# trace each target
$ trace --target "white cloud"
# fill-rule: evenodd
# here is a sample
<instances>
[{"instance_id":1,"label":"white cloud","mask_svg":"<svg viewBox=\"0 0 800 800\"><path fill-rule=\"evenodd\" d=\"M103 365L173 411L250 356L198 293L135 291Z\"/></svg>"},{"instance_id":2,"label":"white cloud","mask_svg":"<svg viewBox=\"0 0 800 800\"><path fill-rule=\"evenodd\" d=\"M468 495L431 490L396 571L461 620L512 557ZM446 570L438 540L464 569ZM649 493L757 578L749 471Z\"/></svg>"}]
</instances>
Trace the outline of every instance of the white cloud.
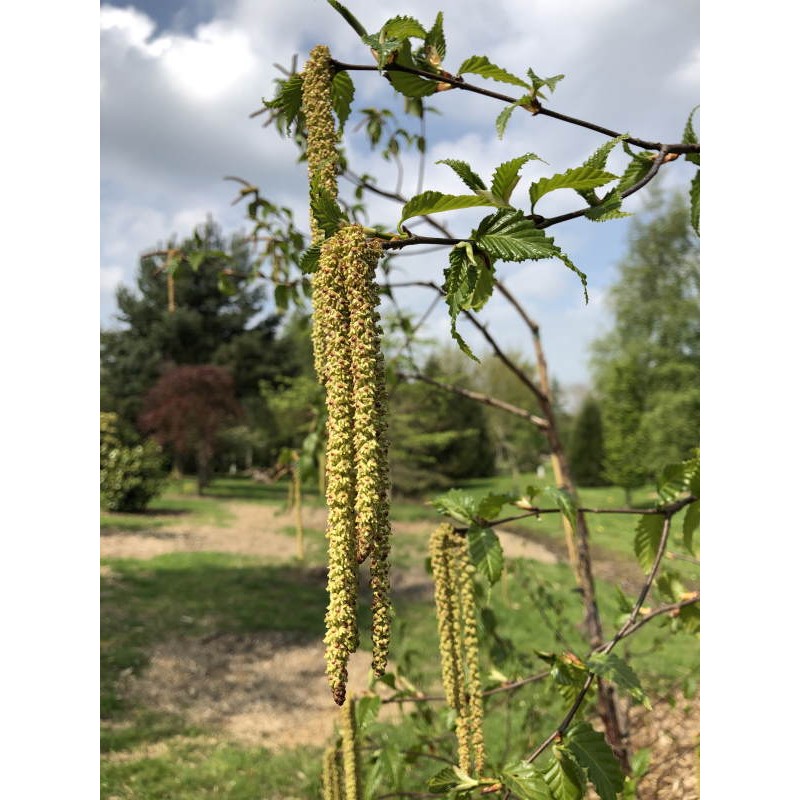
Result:
<instances>
[{"instance_id":1,"label":"white cloud","mask_svg":"<svg viewBox=\"0 0 800 800\"><path fill-rule=\"evenodd\" d=\"M114 265L100 268L100 287L101 293L112 293L123 280L125 269L119 265Z\"/></svg>"}]
</instances>

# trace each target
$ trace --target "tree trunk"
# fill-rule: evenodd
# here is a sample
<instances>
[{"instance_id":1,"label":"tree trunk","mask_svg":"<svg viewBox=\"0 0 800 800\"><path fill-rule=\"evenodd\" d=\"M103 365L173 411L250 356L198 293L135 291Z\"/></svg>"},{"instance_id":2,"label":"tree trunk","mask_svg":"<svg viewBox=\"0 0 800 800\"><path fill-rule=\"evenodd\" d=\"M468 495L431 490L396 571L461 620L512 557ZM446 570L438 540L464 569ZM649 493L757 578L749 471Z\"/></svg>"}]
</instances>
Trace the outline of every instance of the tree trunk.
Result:
<instances>
[{"instance_id":1,"label":"tree trunk","mask_svg":"<svg viewBox=\"0 0 800 800\"><path fill-rule=\"evenodd\" d=\"M210 475L211 449L208 445L203 443L197 446L197 491L198 495L202 495L205 487L207 487L210 481Z\"/></svg>"}]
</instances>

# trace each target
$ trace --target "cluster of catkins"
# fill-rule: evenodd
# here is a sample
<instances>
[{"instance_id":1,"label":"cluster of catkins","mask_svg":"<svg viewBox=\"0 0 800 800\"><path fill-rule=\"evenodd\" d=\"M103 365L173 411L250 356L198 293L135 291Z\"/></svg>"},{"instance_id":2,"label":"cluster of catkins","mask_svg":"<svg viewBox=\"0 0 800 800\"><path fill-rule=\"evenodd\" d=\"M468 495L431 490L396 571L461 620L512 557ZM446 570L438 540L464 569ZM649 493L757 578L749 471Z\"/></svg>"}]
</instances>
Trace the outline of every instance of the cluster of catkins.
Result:
<instances>
[{"instance_id":1,"label":"cluster of catkins","mask_svg":"<svg viewBox=\"0 0 800 800\"><path fill-rule=\"evenodd\" d=\"M478 640L473 576L475 569L469 556L466 538L457 534L450 524L442 524L432 534L430 542L430 554L435 587L435 598L438 627L443 684L448 704L456 713L456 728L460 768L473 776L480 774L484 767L483 710L478 658Z\"/></svg>"},{"instance_id":2,"label":"cluster of catkins","mask_svg":"<svg viewBox=\"0 0 800 800\"><path fill-rule=\"evenodd\" d=\"M341 738L339 744L330 746L324 754L322 775L323 793L323 800L362 800L362 790L359 771L359 757L355 711L355 701L349 698L341 709L340 726Z\"/></svg>"},{"instance_id":3,"label":"cluster of catkins","mask_svg":"<svg viewBox=\"0 0 800 800\"><path fill-rule=\"evenodd\" d=\"M316 371L326 391L327 421L326 476L329 605L326 616L326 670L336 704L345 700L348 656L358 648L357 604L358 594L358 565L370 558L372 608L373 672L381 676L386 669L391 611L389 599L389 485L387 423L387 401L375 272L382 250L377 240L367 238L361 225L347 225L326 239L312 215L312 237L320 249L319 265L313 281L314 318L312 336ZM303 108L307 126L307 154L311 184L323 187L333 197L336 193L336 136L331 109L331 71L329 51L321 45L313 49L303 75Z\"/></svg>"}]
</instances>

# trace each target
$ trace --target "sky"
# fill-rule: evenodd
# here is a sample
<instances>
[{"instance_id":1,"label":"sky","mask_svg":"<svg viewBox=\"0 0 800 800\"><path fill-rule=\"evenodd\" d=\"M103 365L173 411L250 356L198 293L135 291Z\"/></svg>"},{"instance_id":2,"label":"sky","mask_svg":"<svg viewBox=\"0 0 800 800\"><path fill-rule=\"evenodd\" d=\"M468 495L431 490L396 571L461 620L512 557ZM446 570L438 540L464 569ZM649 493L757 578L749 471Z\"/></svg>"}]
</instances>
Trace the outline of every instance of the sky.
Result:
<instances>
[{"instance_id":1,"label":"sky","mask_svg":"<svg viewBox=\"0 0 800 800\"><path fill-rule=\"evenodd\" d=\"M211 0L101 4L100 75L100 314L102 327L115 327L115 288L121 283L132 287L140 253L188 235L211 214L227 234L246 229L242 205L231 206L237 187L223 178L237 175L258 185L266 197L292 208L300 225L307 219L306 176L293 145L249 116L273 90L277 64L287 66L297 54L300 65L313 45L326 42L337 59L366 64L371 59L353 31L324 0L215 2ZM442 9L448 49L445 65L453 71L470 55L486 55L495 63L522 76L530 66L540 76L565 75L547 107L649 140L679 142L689 113L699 102L699 2L690 0L642 5L638 0L580 0L573 2L506 0L493 1L488 19L485 2L445 0L436 6L416 0L395 7L351 0L348 6L371 33L396 13L413 15L428 27ZM589 277L589 305L584 304L579 280L557 260L500 265L498 273L540 324L551 371L564 386L588 383L588 344L610 325L604 299L625 248L628 219L597 224L579 220L552 227L549 233ZM513 198L524 208L529 181L581 164L606 137L543 117L515 114L500 142L493 122L502 105L496 100L456 91L436 95L432 102L442 115L428 114L424 188L460 194L464 187L449 168L433 163L445 157L467 160L487 181L498 163L532 151L542 160L527 163ZM399 111L402 100L374 73L355 73L356 97L345 135L353 170L373 174L387 187L396 187L396 169L368 147L364 133L354 132L362 107L387 107ZM492 298L482 315L502 347L530 353L528 335L501 298ZM441 278L448 251L398 259L398 280ZM657 179L665 189L687 190L695 167L681 161L668 165ZM542 200L541 213L554 214L579 208L577 194L561 191ZM487 211L480 209L439 215L454 232L468 232ZM429 319L423 333L435 340L448 341L449 322L443 305ZM407 309L421 313L431 300L425 289L405 289L396 296ZM399 218L397 203L370 198L370 220L391 222ZM417 163L407 165L402 191L407 196L416 193ZM487 345L462 323L464 336L478 353ZM623 168L624 156L619 147L608 164L611 171ZM513 87L477 78L473 82L513 94ZM635 212L642 202L633 196L624 208Z\"/></svg>"}]
</instances>

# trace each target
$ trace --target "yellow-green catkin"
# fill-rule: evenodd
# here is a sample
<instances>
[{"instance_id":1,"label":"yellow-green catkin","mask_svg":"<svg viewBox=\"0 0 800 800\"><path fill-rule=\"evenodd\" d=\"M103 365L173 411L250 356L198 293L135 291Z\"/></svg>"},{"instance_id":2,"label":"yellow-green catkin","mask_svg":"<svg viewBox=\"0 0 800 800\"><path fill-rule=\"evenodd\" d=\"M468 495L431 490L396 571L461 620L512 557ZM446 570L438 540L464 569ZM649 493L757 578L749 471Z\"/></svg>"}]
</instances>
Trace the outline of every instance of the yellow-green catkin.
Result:
<instances>
[{"instance_id":1,"label":"yellow-green catkin","mask_svg":"<svg viewBox=\"0 0 800 800\"><path fill-rule=\"evenodd\" d=\"M323 800L345 800L343 774L340 753L336 747L332 746L325 751L323 758L322 770Z\"/></svg>"},{"instance_id":2,"label":"yellow-green catkin","mask_svg":"<svg viewBox=\"0 0 800 800\"><path fill-rule=\"evenodd\" d=\"M309 175L312 181L323 188L333 197L337 197L336 165L338 161L338 153L336 148L338 137L334 120L331 90L333 75L330 52L326 46L318 45L312 49L303 72L302 110L306 121L307 135L307 147L306 151ZM318 245L324 235L311 215L312 242Z\"/></svg>"},{"instance_id":3,"label":"yellow-green catkin","mask_svg":"<svg viewBox=\"0 0 800 800\"><path fill-rule=\"evenodd\" d=\"M469 557L466 539L456 534L452 526L443 523L431 536L430 549L435 588L435 595L443 685L448 703L456 713L456 730L460 768L471 774L480 774L484 767L483 712L478 655L478 640L473 578L474 568Z\"/></svg>"},{"instance_id":4,"label":"yellow-green catkin","mask_svg":"<svg viewBox=\"0 0 800 800\"><path fill-rule=\"evenodd\" d=\"M328 582L329 604L326 616L326 670L335 701L341 705L345 698L348 657L358 646L357 608L358 586L355 522L355 451L353 435L353 386L349 331L349 306L343 282L336 279L349 255L348 241L338 234L323 242L315 284L315 315L318 327L325 335L317 344L323 351L324 370L319 374L326 391L327 426L326 463L327 475L326 496L328 515L326 535L328 540Z\"/></svg>"},{"instance_id":5,"label":"yellow-green catkin","mask_svg":"<svg viewBox=\"0 0 800 800\"><path fill-rule=\"evenodd\" d=\"M362 800L357 734L356 729L355 702L351 696L346 701L341 710L342 759L346 800Z\"/></svg>"}]
</instances>

